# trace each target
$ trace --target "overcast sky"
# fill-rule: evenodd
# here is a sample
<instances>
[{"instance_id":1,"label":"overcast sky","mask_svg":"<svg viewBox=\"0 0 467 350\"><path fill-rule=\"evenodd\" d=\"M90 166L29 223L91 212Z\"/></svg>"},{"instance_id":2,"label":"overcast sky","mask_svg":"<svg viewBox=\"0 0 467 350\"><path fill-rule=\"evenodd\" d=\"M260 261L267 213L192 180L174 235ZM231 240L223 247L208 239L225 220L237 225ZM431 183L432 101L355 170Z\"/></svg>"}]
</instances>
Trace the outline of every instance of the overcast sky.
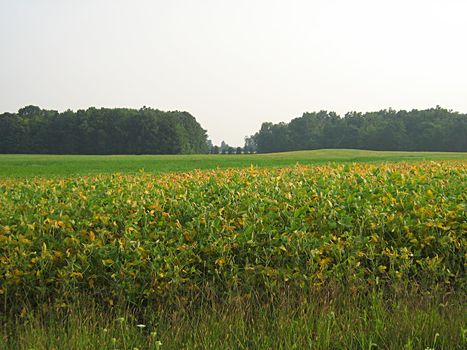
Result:
<instances>
[{"instance_id":1,"label":"overcast sky","mask_svg":"<svg viewBox=\"0 0 467 350\"><path fill-rule=\"evenodd\" d=\"M342 114L350 110L367 111L389 108L405 109L433 107L437 105L467 113L467 0L283 0L163 0L0 0L0 112L16 111L22 106L33 104L43 108L59 110L94 107L152 107L164 110L187 110L195 116L216 144L223 140L232 145L243 145L243 138L257 131L263 121L288 121L306 111L332 110Z\"/></svg>"}]
</instances>

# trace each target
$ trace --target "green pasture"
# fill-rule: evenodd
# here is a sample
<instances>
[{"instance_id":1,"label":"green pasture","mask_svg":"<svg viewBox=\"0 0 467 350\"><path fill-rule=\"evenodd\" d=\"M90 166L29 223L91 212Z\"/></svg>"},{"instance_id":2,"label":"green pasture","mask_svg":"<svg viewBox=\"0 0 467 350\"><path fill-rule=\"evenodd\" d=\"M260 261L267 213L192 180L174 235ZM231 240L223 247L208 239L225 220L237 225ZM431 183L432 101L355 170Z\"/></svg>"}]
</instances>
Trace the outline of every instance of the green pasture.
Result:
<instances>
[{"instance_id":1,"label":"green pasture","mask_svg":"<svg viewBox=\"0 0 467 350\"><path fill-rule=\"evenodd\" d=\"M298 163L308 165L332 162L388 162L434 160L467 159L467 153L441 152L408 152L374 151L339 149L322 149L324 150L303 151L263 154L227 155L0 155L0 177L32 177L37 176L46 177L101 174L110 173L135 173L142 169L146 172L158 173L188 171L198 169L233 168L248 167L252 165L260 167L282 167L294 165Z\"/></svg>"}]
</instances>

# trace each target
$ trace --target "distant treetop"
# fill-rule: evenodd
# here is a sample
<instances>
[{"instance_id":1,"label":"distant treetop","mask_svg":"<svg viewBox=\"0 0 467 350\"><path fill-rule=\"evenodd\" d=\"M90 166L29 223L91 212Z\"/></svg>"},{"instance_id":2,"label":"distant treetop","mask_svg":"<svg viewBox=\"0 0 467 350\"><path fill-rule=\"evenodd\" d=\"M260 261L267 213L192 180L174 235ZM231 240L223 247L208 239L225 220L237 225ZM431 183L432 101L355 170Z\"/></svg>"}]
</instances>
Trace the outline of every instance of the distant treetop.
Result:
<instances>
[{"instance_id":1,"label":"distant treetop","mask_svg":"<svg viewBox=\"0 0 467 350\"><path fill-rule=\"evenodd\" d=\"M461 114L438 106L432 109L407 111L403 110L397 111L391 109L365 113L349 112L342 118L335 113L324 111L309 113L304 113L302 117L296 118L287 123L281 123L275 124L268 122L263 123L260 130L255 134L246 138L245 148L255 149L258 153L262 153L329 148L341 148L375 150L412 151L467 151L467 114Z\"/></svg>"},{"instance_id":2,"label":"distant treetop","mask_svg":"<svg viewBox=\"0 0 467 350\"><path fill-rule=\"evenodd\" d=\"M35 153L68 154L155 154L206 153L208 148L206 131L200 125L193 116L186 112L165 112L155 109L144 107L138 110L133 109L119 108L110 109L104 108L97 109L93 107L75 112L68 110L62 113L51 110L43 110L36 106L26 106L14 114L10 113L0 114L0 153Z\"/></svg>"}]
</instances>

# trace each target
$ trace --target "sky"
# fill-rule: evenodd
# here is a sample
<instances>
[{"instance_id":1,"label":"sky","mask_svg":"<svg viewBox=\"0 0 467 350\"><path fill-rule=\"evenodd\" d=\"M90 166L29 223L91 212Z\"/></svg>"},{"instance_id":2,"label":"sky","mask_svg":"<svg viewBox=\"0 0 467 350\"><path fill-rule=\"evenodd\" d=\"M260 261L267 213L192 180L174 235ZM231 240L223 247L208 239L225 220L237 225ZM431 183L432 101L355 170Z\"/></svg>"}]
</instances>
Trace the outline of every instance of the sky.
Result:
<instances>
[{"instance_id":1,"label":"sky","mask_svg":"<svg viewBox=\"0 0 467 350\"><path fill-rule=\"evenodd\" d=\"M217 145L224 139L230 145L241 146L245 137L258 131L263 121L286 122L307 112L328 110L343 114L349 111L371 111L389 108L410 110L439 106L467 113L467 1L463 0L229 0L0 0L0 113L11 112L30 104L53 110L81 109L91 107L119 107L140 108L144 106L167 110L185 110L191 113L208 132L209 138Z\"/></svg>"}]
</instances>

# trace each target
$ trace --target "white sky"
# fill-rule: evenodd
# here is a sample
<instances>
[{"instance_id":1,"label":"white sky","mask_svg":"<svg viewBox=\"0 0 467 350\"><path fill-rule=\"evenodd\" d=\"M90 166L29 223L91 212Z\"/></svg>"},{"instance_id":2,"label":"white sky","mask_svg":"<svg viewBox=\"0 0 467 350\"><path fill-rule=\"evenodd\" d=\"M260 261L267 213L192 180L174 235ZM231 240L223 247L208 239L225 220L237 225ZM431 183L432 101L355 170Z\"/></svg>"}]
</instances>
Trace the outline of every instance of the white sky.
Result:
<instances>
[{"instance_id":1,"label":"white sky","mask_svg":"<svg viewBox=\"0 0 467 350\"><path fill-rule=\"evenodd\" d=\"M438 105L467 113L467 0L235 0L0 0L0 112L15 111L28 104L59 110L94 107L126 107L139 108L144 105L165 110L187 110L195 116L216 144L223 140L232 145L243 145L243 137L257 131L263 121L288 121L304 112L325 109L343 113L351 110L368 111L392 107L396 109L428 108Z\"/></svg>"}]
</instances>

